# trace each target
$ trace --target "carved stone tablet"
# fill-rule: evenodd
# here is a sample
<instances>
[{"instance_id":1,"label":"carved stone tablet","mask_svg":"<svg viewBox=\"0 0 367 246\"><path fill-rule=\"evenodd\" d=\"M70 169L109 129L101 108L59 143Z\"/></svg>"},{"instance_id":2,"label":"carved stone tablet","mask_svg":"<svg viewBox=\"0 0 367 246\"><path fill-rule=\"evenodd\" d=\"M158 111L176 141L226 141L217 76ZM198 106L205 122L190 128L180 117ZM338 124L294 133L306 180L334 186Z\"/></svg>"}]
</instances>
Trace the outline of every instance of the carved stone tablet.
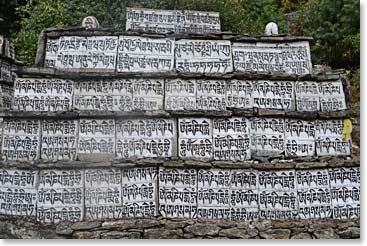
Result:
<instances>
[{"instance_id":1,"label":"carved stone tablet","mask_svg":"<svg viewBox=\"0 0 367 246\"><path fill-rule=\"evenodd\" d=\"M77 156L77 142L78 128L78 124L77 120L43 120L42 123L41 151L41 158L45 160L75 160Z\"/></svg>"},{"instance_id":2,"label":"carved stone tablet","mask_svg":"<svg viewBox=\"0 0 367 246\"><path fill-rule=\"evenodd\" d=\"M126 158L139 157L168 157L176 155L176 122L172 119L133 119L129 120L123 120L117 121L116 132L116 153L118 157Z\"/></svg>"},{"instance_id":3,"label":"carved stone tablet","mask_svg":"<svg viewBox=\"0 0 367 246\"><path fill-rule=\"evenodd\" d=\"M118 40L118 36L93 36L89 37L73 36L63 36L59 38L59 45L56 57L55 68L64 69L72 69L93 70L97 69L102 70L110 70L114 71L116 67L116 61ZM46 55L46 61L48 58Z\"/></svg>"},{"instance_id":4,"label":"carved stone tablet","mask_svg":"<svg viewBox=\"0 0 367 246\"><path fill-rule=\"evenodd\" d=\"M250 159L251 155L250 146L250 123L247 118L231 117L233 118L217 119L213 119L213 132L214 154L214 160L243 160Z\"/></svg>"},{"instance_id":5,"label":"carved stone tablet","mask_svg":"<svg viewBox=\"0 0 367 246\"><path fill-rule=\"evenodd\" d=\"M229 220L231 217L231 211L229 207L198 207L196 219L210 220Z\"/></svg>"},{"instance_id":6,"label":"carved stone tablet","mask_svg":"<svg viewBox=\"0 0 367 246\"><path fill-rule=\"evenodd\" d=\"M152 217L157 215L157 205L156 201L157 195L157 169L152 167L145 168L122 169L122 187L123 215L125 217Z\"/></svg>"},{"instance_id":7,"label":"carved stone tablet","mask_svg":"<svg viewBox=\"0 0 367 246\"><path fill-rule=\"evenodd\" d=\"M127 18L126 25L126 30L142 30L146 32L167 33L171 32L180 33L195 33L200 34L216 32L221 32L219 13L215 12L206 12L187 10L183 11L179 10L160 10L152 9L130 8L126 8L126 14Z\"/></svg>"},{"instance_id":8,"label":"carved stone tablet","mask_svg":"<svg viewBox=\"0 0 367 246\"><path fill-rule=\"evenodd\" d=\"M222 111L226 110L226 82L223 80L197 80L196 84L197 86L197 95L196 104L198 110L207 110Z\"/></svg>"},{"instance_id":9,"label":"carved stone tablet","mask_svg":"<svg viewBox=\"0 0 367 246\"><path fill-rule=\"evenodd\" d=\"M226 96L227 103L227 107L232 108L237 108L250 109L254 107L253 94L253 82L251 81L237 80L229 80L231 81L227 81Z\"/></svg>"},{"instance_id":10,"label":"carved stone tablet","mask_svg":"<svg viewBox=\"0 0 367 246\"><path fill-rule=\"evenodd\" d=\"M56 223L60 221L79 221L83 219L84 207L84 171L80 170L42 170L40 174L38 191L37 220L41 222L45 222Z\"/></svg>"},{"instance_id":11,"label":"carved stone tablet","mask_svg":"<svg viewBox=\"0 0 367 246\"><path fill-rule=\"evenodd\" d=\"M4 122L3 138L2 147L2 155L3 159L8 160L23 160L21 161L30 160L34 160L39 159L40 147L40 139L41 129L39 120L23 120L5 119Z\"/></svg>"},{"instance_id":12,"label":"carved stone tablet","mask_svg":"<svg viewBox=\"0 0 367 246\"><path fill-rule=\"evenodd\" d=\"M280 171L270 171L264 172L266 171L259 172L259 189L262 190L270 190L285 191L289 191L296 190L295 170L282 170Z\"/></svg>"},{"instance_id":13,"label":"carved stone tablet","mask_svg":"<svg viewBox=\"0 0 367 246\"><path fill-rule=\"evenodd\" d=\"M122 218L123 207L122 206L121 184L122 178L122 174L120 169L86 169L85 172L85 216L87 220L109 219L113 219Z\"/></svg>"},{"instance_id":14,"label":"carved stone tablet","mask_svg":"<svg viewBox=\"0 0 367 246\"><path fill-rule=\"evenodd\" d=\"M15 82L14 91L14 103L13 108L18 111L46 111L50 112L61 111L70 111L72 108L73 84L72 80L56 79L48 79L26 78L17 78Z\"/></svg>"},{"instance_id":15,"label":"carved stone tablet","mask_svg":"<svg viewBox=\"0 0 367 246\"><path fill-rule=\"evenodd\" d=\"M178 146L179 144L178 150L179 156L183 158L211 159L213 154L212 129L212 123L211 119L205 118L179 118L178 121L178 127L179 135Z\"/></svg>"},{"instance_id":16,"label":"carved stone tablet","mask_svg":"<svg viewBox=\"0 0 367 246\"><path fill-rule=\"evenodd\" d=\"M231 45L230 41L222 40L195 40L184 39L176 41L175 52L175 66L177 71L181 73L229 73L233 71L232 58L232 54Z\"/></svg>"},{"instance_id":17,"label":"carved stone tablet","mask_svg":"<svg viewBox=\"0 0 367 246\"><path fill-rule=\"evenodd\" d=\"M163 72L172 71L174 64L174 51L175 39L170 39L156 38L156 39L137 36L119 36L118 50L117 65L117 72Z\"/></svg>"},{"instance_id":18,"label":"carved stone tablet","mask_svg":"<svg viewBox=\"0 0 367 246\"><path fill-rule=\"evenodd\" d=\"M46 50L45 57L44 66L48 68L55 68L56 64L57 56L59 49L60 41L59 43L59 38L55 39L52 39L48 38L46 44Z\"/></svg>"},{"instance_id":19,"label":"carved stone tablet","mask_svg":"<svg viewBox=\"0 0 367 246\"><path fill-rule=\"evenodd\" d=\"M349 220L355 218L359 218L360 216L360 204L350 204L352 205L347 204L345 205L336 205L332 207L333 214L333 218L336 219L340 219Z\"/></svg>"},{"instance_id":20,"label":"carved stone tablet","mask_svg":"<svg viewBox=\"0 0 367 246\"><path fill-rule=\"evenodd\" d=\"M344 90L343 85L341 81L336 81L331 82L323 82L319 84L320 103L321 107L321 111L325 111L328 112L344 110L347 108L346 105Z\"/></svg>"},{"instance_id":21,"label":"carved stone tablet","mask_svg":"<svg viewBox=\"0 0 367 246\"><path fill-rule=\"evenodd\" d=\"M346 186L353 186L360 185L360 168L358 167L352 167L348 168L337 168L329 169L330 183L331 187Z\"/></svg>"},{"instance_id":22,"label":"carved stone tablet","mask_svg":"<svg viewBox=\"0 0 367 246\"><path fill-rule=\"evenodd\" d=\"M238 189L253 190L257 190L258 188L258 171L254 170L249 171L240 169L232 169L231 172L231 189L234 190Z\"/></svg>"},{"instance_id":23,"label":"carved stone tablet","mask_svg":"<svg viewBox=\"0 0 367 246\"><path fill-rule=\"evenodd\" d=\"M163 109L164 85L164 80L160 79L139 79L133 81L133 109L135 110L142 111L159 110Z\"/></svg>"},{"instance_id":24,"label":"carved stone tablet","mask_svg":"<svg viewBox=\"0 0 367 246\"><path fill-rule=\"evenodd\" d=\"M293 156L291 157L300 156L311 156L315 154L315 130L316 132L315 122L311 121L298 120L294 119L285 119L285 152L286 156Z\"/></svg>"},{"instance_id":25,"label":"carved stone tablet","mask_svg":"<svg viewBox=\"0 0 367 246\"><path fill-rule=\"evenodd\" d=\"M0 169L0 214L9 215L28 216L26 217L36 216L37 190L36 186L38 182L38 172L36 171L25 170L7 169Z\"/></svg>"},{"instance_id":26,"label":"carved stone tablet","mask_svg":"<svg viewBox=\"0 0 367 246\"><path fill-rule=\"evenodd\" d=\"M13 86L12 86L5 84L0 84L0 109L11 109L13 104L13 92L14 94Z\"/></svg>"},{"instance_id":27,"label":"carved stone tablet","mask_svg":"<svg viewBox=\"0 0 367 246\"><path fill-rule=\"evenodd\" d=\"M332 214L332 209L330 205L320 205L318 206L310 206L300 207L299 210L299 218L302 219L315 219L330 218Z\"/></svg>"},{"instance_id":28,"label":"carved stone tablet","mask_svg":"<svg viewBox=\"0 0 367 246\"><path fill-rule=\"evenodd\" d=\"M178 79L165 79L165 110L197 110L196 97L196 93L197 89L196 80L192 79L188 80Z\"/></svg>"},{"instance_id":29,"label":"carved stone tablet","mask_svg":"<svg viewBox=\"0 0 367 246\"><path fill-rule=\"evenodd\" d=\"M74 82L75 86L74 101L74 108L80 110L112 111L131 111L133 108L133 80L127 79L117 79L113 80L104 80L82 81L78 81Z\"/></svg>"},{"instance_id":30,"label":"carved stone tablet","mask_svg":"<svg viewBox=\"0 0 367 246\"><path fill-rule=\"evenodd\" d=\"M112 119L106 119L102 120L98 119L80 119L79 132L78 151L78 155L79 159L89 160L90 159L98 159L113 158L115 155L115 121Z\"/></svg>"},{"instance_id":31,"label":"carved stone tablet","mask_svg":"<svg viewBox=\"0 0 367 246\"><path fill-rule=\"evenodd\" d=\"M254 90L253 94L254 106L255 108L272 109L278 109L282 110L291 111L295 110L294 99L294 82L290 81L270 81L258 80L260 81L255 81L253 86Z\"/></svg>"},{"instance_id":32,"label":"carved stone tablet","mask_svg":"<svg viewBox=\"0 0 367 246\"><path fill-rule=\"evenodd\" d=\"M295 85L296 107L297 111L306 112L316 112L320 110L320 103L319 86L317 82L307 81L298 81L294 83L296 84Z\"/></svg>"},{"instance_id":33,"label":"carved stone tablet","mask_svg":"<svg viewBox=\"0 0 367 246\"><path fill-rule=\"evenodd\" d=\"M0 81L12 82L13 80L12 71L11 73L12 65L10 63L0 58Z\"/></svg>"},{"instance_id":34,"label":"carved stone tablet","mask_svg":"<svg viewBox=\"0 0 367 246\"><path fill-rule=\"evenodd\" d=\"M283 153L285 145L284 140L284 133L285 129L284 124L284 119L280 118L259 118L253 117L255 118L251 118L251 126L250 130L251 134L251 148L252 156L266 156Z\"/></svg>"},{"instance_id":35,"label":"carved stone tablet","mask_svg":"<svg viewBox=\"0 0 367 246\"><path fill-rule=\"evenodd\" d=\"M234 207L230 209L230 213L231 213L230 217L232 221L239 221L237 222L244 221L254 221L258 220L259 216L259 209L257 208L240 208Z\"/></svg>"},{"instance_id":36,"label":"carved stone tablet","mask_svg":"<svg viewBox=\"0 0 367 246\"><path fill-rule=\"evenodd\" d=\"M308 74L312 73L312 68L309 43L308 41L298 41L300 42L284 43L279 44L273 43L257 43L256 46L251 43L233 43L233 53L234 67L235 71L250 72L283 72L293 74Z\"/></svg>"},{"instance_id":37,"label":"carved stone tablet","mask_svg":"<svg viewBox=\"0 0 367 246\"><path fill-rule=\"evenodd\" d=\"M198 188L219 188L217 189L224 188L230 188L231 186L231 175L230 170L212 169L206 170L201 168L198 172Z\"/></svg>"},{"instance_id":38,"label":"carved stone tablet","mask_svg":"<svg viewBox=\"0 0 367 246\"><path fill-rule=\"evenodd\" d=\"M296 172L297 188L298 190L312 188L329 188L330 186L329 178L329 174L327 170L323 169L318 169L320 170L299 170Z\"/></svg>"}]
</instances>

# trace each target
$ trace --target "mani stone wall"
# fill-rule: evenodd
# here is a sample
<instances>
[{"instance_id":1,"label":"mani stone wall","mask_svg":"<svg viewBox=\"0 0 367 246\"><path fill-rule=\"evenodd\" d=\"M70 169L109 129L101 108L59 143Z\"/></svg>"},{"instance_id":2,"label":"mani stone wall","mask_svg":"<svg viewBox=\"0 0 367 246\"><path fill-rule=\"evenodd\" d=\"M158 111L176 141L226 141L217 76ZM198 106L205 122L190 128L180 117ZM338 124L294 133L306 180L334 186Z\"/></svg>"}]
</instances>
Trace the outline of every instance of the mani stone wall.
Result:
<instances>
[{"instance_id":1,"label":"mani stone wall","mask_svg":"<svg viewBox=\"0 0 367 246\"><path fill-rule=\"evenodd\" d=\"M41 32L35 67L15 67L16 76L11 110L3 110L2 142L0 176L0 234L6 238L267 238L359 238L360 196L360 159L352 150L351 104L348 81L337 71L313 75L309 47L309 37L254 37L225 33L196 35L167 33L163 34L76 27L78 28L51 28Z\"/></svg>"}]
</instances>

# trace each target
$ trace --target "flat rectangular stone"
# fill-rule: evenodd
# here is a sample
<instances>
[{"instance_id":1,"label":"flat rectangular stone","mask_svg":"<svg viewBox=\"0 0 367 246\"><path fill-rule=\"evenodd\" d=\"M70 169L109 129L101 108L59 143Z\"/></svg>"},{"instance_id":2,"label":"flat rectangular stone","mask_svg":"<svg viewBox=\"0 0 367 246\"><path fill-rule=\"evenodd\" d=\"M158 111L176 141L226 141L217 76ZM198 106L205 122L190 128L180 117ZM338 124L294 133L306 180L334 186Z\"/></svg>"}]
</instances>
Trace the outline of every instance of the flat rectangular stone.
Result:
<instances>
[{"instance_id":1,"label":"flat rectangular stone","mask_svg":"<svg viewBox=\"0 0 367 246\"><path fill-rule=\"evenodd\" d=\"M270 191L260 190L259 197L259 206L260 210L273 210L271 209L280 210L298 210L298 206L297 193L293 191L286 192L280 191Z\"/></svg>"},{"instance_id":2,"label":"flat rectangular stone","mask_svg":"<svg viewBox=\"0 0 367 246\"><path fill-rule=\"evenodd\" d=\"M330 187L329 178L329 174L327 170L325 169L320 169L316 170L297 170L296 172L297 188L298 190L312 188L328 188Z\"/></svg>"},{"instance_id":3,"label":"flat rectangular stone","mask_svg":"<svg viewBox=\"0 0 367 246\"><path fill-rule=\"evenodd\" d=\"M61 36L59 39L59 43L58 50L56 55L55 68L62 69L75 69L90 70L94 69L111 70L115 71L116 65L116 61L118 40L118 36L92 36L88 37L74 36ZM46 55L46 61L48 58ZM51 55L51 60L53 59Z\"/></svg>"},{"instance_id":4,"label":"flat rectangular stone","mask_svg":"<svg viewBox=\"0 0 367 246\"><path fill-rule=\"evenodd\" d=\"M259 213L259 219L268 220L292 220L296 218L298 218L298 210L274 210L271 209L267 210L260 210Z\"/></svg>"},{"instance_id":5,"label":"flat rectangular stone","mask_svg":"<svg viewBox=\"0 0 367 246\"><path fill-rule=\"evenodd\" d=\"M38 206L37 209L37 221L44 223L57 223L63 221L73 222L82 221L82 220L84 216L84 209L85 208L76 206L60 207L48 207Z\"/></svg>"},{"instance_id":6,"label":"flat rectangular stone","mask_svg":"<svg viewBox=\"0 0 367 246\"><path fill-rule=\"evenodd\" d=\"M122 175L121 170L116 168L107 169L103 168L105 169L89 169L85 170L85 186L86 188L107 187L114 187L121 188Z\"/></svg>"},{"instance_id":7,"label":"flat rectangular stone","mask_svg":"<svg viewBox=\"0 0 367 246\"><path fill-rule=\"evenodd\" d=\"M185 187L168 187L159 185L159 204L163 204L166 205L170 204L187 205L195 205L197 204L198 192L196 187L189 187L191 186Z\"/></svg>"},{"instance_id":8,"label":"flat rectangular stone","mask_svg":"<svg viewBox=\"0 0 367 246\"><path fill-rule=\"evenodd\" d=\"M350 155L351 153L351 141L346 141L344 138L340 137L318 137L316 140L316 154L319 156L331 156L346 155Z\"/></svg>"},{"instance_id":9,"label":"flat rectangular stone","mask_svg":"<svg viewBox=\"0 0 367 246\"><path fill-rule=\"evenodd\" d=\"M244 189L249 190L257 190L258 188L258 171L256 170L250 170L246 171L241 169L232 169L231 172L231 187L232 191L237 189L242 190Z\"/></svg>"},{"instance_id":10,"label":"flat rectangular stone","mask_svg":"<svg viewBox=\"0 0 367 246\"><path fill-rule=\"evenodd\" d=\"M39 188L43 188L48 189L52 188L56 189L69 188L83 188L84 186L84 171L82 170L41 170L39 174Z\"/></svg>"},{"instance_id":11,"label":"flat rectangular stone","mask_svg":"<svg viewBox=\"0 0 367 246\"><path fill-rule=\"evenodd\" d=\"M15 160L24 161L35 160L39 159L40 147L40 141L41 129L39 120L27 120L9 119L5 119L3 125L4 126L3 131L2 154L3 159L8 160Z\"/></svg>"},{"instance_id":12,"label":"flat rectangular stone","mask_svg":"<svg viewBox=\"0 0 367 246\"><path fill-rule=\"evenodd\" d=\"M219 13L215 12L207 12L187 10L161 10L153 9L131 8L127 8L126 11L127 12L126 31L131 30L142 30L146 32L167 33L171 32L178 33L195 33L199 34L219 32L221 31Z\"/></svg>"},{"instance_id":13,"label":"flat rectangular stone","mask_svg":"<svg viewBox=\"0 0 367 246\"><path fill-rule=\"evenodd\" d=\"M256 208L252 207L250 208L246 208L232 207L230 210L231 215L230 218L233 221L239 221L237 222L244 221L257 221L259 217L259 210L256 206Z\"/></svg>"},{"instance_id":14,"label":"flat rectangular stone","mask_svg":"<svg viewBox=\"0 0 367 246\"><path fill-rule=\"evenodd\" d=\"M314 156L316 152L315 149L316 144L314 140L309 140L297 139L289 138L285 140L285 147L284 145L285 151L285 156L290 157L299 157L310 156Z\"/></svg>"},{"instance_id":15,"label":"flat rectangular stone","mask_svg":"<svg viewBox=\"0 0 367 246\"><path fill-rule=\"evenodd\" d=\"M39 188L38 191L37 202L38 206L49 207L58 207L79 206L83 206L84 202L84 191L83 187L71 188L61 187L63 188Z\"/></svg>"},{"instance_id":16,"label":"flat rectangular stone","mask_svg":"<svg viewBox=\"0 0 367 246\"><path fill-rule=\"evenodd\" d=\"M227 82L226 95L227 107L231 108L248 109L252 109L254 105L253 90L253 81L246 80L229 80Z\"/></svg>"},{"instance_id":17,"label":"flat rectangular stone","mask_svg":"<svg viewBox=\"0 0 367 246\"><path fill-rule=\"evenodd\" d=\"M282 170L280 171L266 171L259 172L259 188L261 191L265 190L288 191L292 191L296 190L296 183L295 170Z\"/></svg>"},{"instance_id":18,"label":"flat rectangular stone","mask_svg":"<svg viewBox=\"0 0 367 246\"><path fill-rule=\"evenodd\" d=\"M72 108L73 84L72 80L56 79L49 79L27 78L17 78L15 82L14 91L14 100L13 109L20 111L46 111L50 112L63 111L70 111Z\"/></svg>"},{"instance_id":19,"label":"flat rectangular stone","mask_svg":"<svg viewBox=\"0 0 367 246\"><path fill-rule=\"evenodd\" d=\"M344 205L336 205L332 207L333 215L333 219L338 219L349 220L355 218L359 218L360 216L360 204L346 204Z\"/></svg>"},{"instance_id":20,"label":"flat rectangular stone","mask_svg":"<svg viewBox=\"0 0 367 246\"><path fill-rule=\"evenodd\" d=\"M187 188L196 188L198 180L197 173L196 169L186 169L166 168L160 167L159 170L159 181L160 187L166 187Z\"/></svg>"},{"instance_id":21,"label":"flat rectangular stone","mask_svg":"<svg viewBox=\"0 0 367 246\"><path fill-rule=\"evenodd\" d=\"M360 185L360 168L358 167L345 168L341 167L343 168L336 168L330 169L328 170L330 179L330 186L332 187L347 186L353 186Z\"/></svg>"},{"instance_id":22,"label":"flat rectangular stone","mask_svg":"<svg viewBox=\"0 0 367 246\"><path fill-rule=\"evenodd\" d=\"M117 68L117 72L164 72L171 71L174 66L174 54L175 40L168 38L151 38L135 36L119 36L118 45Z\"/></svg>"},{"instance_id":23,"label":"flat rectangular stone","mask_svg":"<svg viewBox=\"0 0 367 246\"><path fill-rule=\"evenodd\" d=\"M178 72L183 73L229 73L233 71L232 58L232 52L231 45L230 41L224 40L198 40L182 39L175 42L175 67Z\"/></svg>"},{"instance_id":24,"label":"flat rectangular stone","mask_svg":"<svg viewBox=\"0 0 367 246\"><path fill-rule=\"evenodd\" d=\"M147 202L154 201L156 200L157 192L157 186L156 182L147 182L143 183L122 184L122 200L124 203Z\"/></svg>"},{"instance_id":25,"label":"flat rectangular stone","mask_svg":"<svg viewBox=\"0 0 367 246\"><path fill-rule=\"evenodd\" d=\"M276 109L280 110L295 111L294 82L290 81L271 81L259 80L254 82L253 88L254 88L253 96L254 104L254 108L267 109Z\"/></svg>"},{"instance_id":26,"label":"flat rectangular stone","mask_svg":"<svg viewBox=\"0 0 367 246\"><path fill-rule=\"evenodd\" d=\"M171 204L164 204L160 203L159 206L159 211L162 216L166 218L184 218L191 219L196 218L197 210L197 205L191 205Z\"/></svg>"},{"instance_id":27,"label":"flat rectangular stone","mask_svg":"<svg viewBox=\"0 0 367 246\"><path fill-rule=\"evenodd\" d=\"M207 170L203 169L199 169L201 170L198 170L198 189L203 188L216 188L220 189L222 188L229 189L231 184L231 174L230 170L212 169Z\"/></svg>"},{"instance_id":28,"label":"flat rectangular stone","mask_svg":"<svg viewBox=\"0 0 367 246\"><path fill-rule=\"evenodd\" d=\"M0 169L0 187L3 188L9 188L30 189L35 188L38 183L38 171L27 170L11 169Z\"/></svg>"},{"instance_id":29,"label":"flat rectangular stone","mask_svg":"<svg viewBox=\"0 0 367 246\"><path fill-rule=\"evenodd\" d=\"M124 202L123 205L123 211L122 215L123 217L140 218L149 218L157 216L158 211L156 202L154 201L151 201L147 202L134 202L136 203Z\"/></svg>"},{"instance_id":30,"label":"flat rectangular stone","mask_svg":"<svg viewBox=\"0 0 367 246\"><path fill-rule=\"evenodd\" d=\"M213 130L212 129L212 120L208 118L179 118L178 120L178 124L179 138L211 138Z\"/></svg>"},{"instance_id":31,"label":"flat rectangular stone","mask_svg":"<svg viewBox=\"0 0 367 246\"><path fill-rule=\"evenodd\" d=\"M122 218L122 214L124 210L122 205L87 205L86 203L85 208L85 219L93 221L97 220L106 219L120 219Z\"/></svg>"},{"instance_id":32,"label":"flat rectangular stone","mask_svg":"<svg viewBox=\"0 0 367 246\"><path fill-rule=\"evenodd\" d=\"M37 192L36 188L20 188L16 187L12 188L7 188L0 186L0 214L7 215L12 215L30 217L36 216Z\"/></svg>"},{"instance_id":33,"label":"flat rectangular stone","mask_svg":"<svg viewBox=\"0 0 367 246\"><path fill-rule=\"evenodd\" d=\"M229 208L230 207L198 207L197 212L197 214L196 218L199 219L208 220L206 219L215 220L229 220L231 217L231 212Z\"/></svg>"},{"instance_id":34,"label":"flat rectangular stone","mask_svg":"<svg viewBox=\"0 0 367 246\"><path fill-rule=\"evenodd\" d=\"M122 169L122 184L141 183L145 183L154 182L157 178L157 168L153 167L146 167L142 168L134 168Z\"/></svg>"},{"instance_id":35,"label":"flat rectangular stone","mask_svg":"<svg viewBox=\"0 0 367 246\"><path fill-rule=\"evenodd\" d=\"M78 127L79 125L77 120L43 120L41 124L42 124L41 151L41 158L45 160L75 160L77 156L77 143Z\"/></svg>"},{"instance_id":36,"label":"flat rectangular stone","mask_svg":"<svg viewBox=\"0 0 367 246\"><path fill-rule=\"evenodd\" d=\"M302 207L306 207L323 205L327 205L331 206L331 200L332 194L330 188L320 188L314 187L316 188L302 189L298 189L298 198L299 206Z\"/></svg>"},{"instance_id":37,"label":"flat rectangular stone","mask_svg":"<svg viewBox=\"0 0 367 246\"><path fill-rule=\"evenodd\" d=\"M354 186L350 186L344 187L346 186L340 187L332 187L330 193L331 191L331 202L333 206L338 205L356 204L360 204L360 186L358 185Z\"/></svg>"},{"instance_id":38,"label":"flat rectangular stone","mask_svg":"<svg viewBox=\"0 0 367 246\"><path fill-rule=\"evenodd\" d=\"M233 208L258 208L259 206L259 194L258 190L254 190L236 189L231 189L230 194L230 207Z\"/></svg>"},{"instance_id":39,"label":"flat rectangular stone","mask_svg":"<svg viewBox=\"0 0 367 246\"><path fill-rule=\"evenodd\" d=\"M302 219L317 219L330 218L332 215L332 210L331 205L315 205L317 206L312 206L300 207L299 210L299 218Z\"/></svg>"},{"instance_id":40,"label":"flat rectangular stone","mask_svg":"<svg viewBox=\"0 0 367 246\"><path fill-rule=\"evenodd\" d=\"M85 206L88 207L94 207L95 209L100 206L101 206L103 210L103 205L111 205L112 207L121 206L122 202L121 189L121 187L104 187L96 186L98 187L93 187L85 188L84 196Z\"/></svg>"},{"instance_id":41,"label":"flat rectangular stone","mask_svg":"<svg viewBox=\"0 0 367 246\"><path fill-rule=\"evenodd\" d=\"M229 189L221 188L210 188L198 187L198 198L197 196L198 207L228 207L229 209L230 201L230 191Z\"/></svg>"}]
</instances>

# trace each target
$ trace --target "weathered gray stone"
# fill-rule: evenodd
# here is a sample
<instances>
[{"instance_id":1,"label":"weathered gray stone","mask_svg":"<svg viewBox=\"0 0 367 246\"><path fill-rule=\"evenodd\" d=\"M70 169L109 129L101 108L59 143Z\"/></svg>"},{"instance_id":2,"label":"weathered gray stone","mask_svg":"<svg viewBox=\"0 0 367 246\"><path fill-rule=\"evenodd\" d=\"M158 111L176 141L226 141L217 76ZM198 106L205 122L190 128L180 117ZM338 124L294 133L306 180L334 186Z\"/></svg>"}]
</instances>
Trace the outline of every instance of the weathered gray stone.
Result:
<instances>
[{"instance_id":1,"label":"weathered gray stone","mask_svg":"<svg viewBox=\"0 0 367 246\"><path fill-rule=\"evenodd\" d=\"M78 231L73 233L72 238L77 239L99 239L101 234L101 231L91 231L93 232L85 231Z\"/></svg>"},{"instance_id":2,"label":"weathered gray stone","mask_svg":"<svg viewBox=\"0 0 367 246\"><path fill-rule=\"evenodd\" d=\"M199 236L206 236L215 235L219 232L220 228L219 226L208 224L195 224L193 225L192 225L185 227L184 231Z\"/></svg>"},{"instance_id":3,"label":"weathered gray stone","mask_svg":"<svg viewBox=\"0 0 367 246\"><path fill-rule=\"evenodd\" d=\"M231 228L227 229L221 229L218 235L223 237L232 238L237 238L246 239L254 237L258 234L258 230L254 229L244 229L234 228Z\"/></svg>"},{"instance_id":4,"label":"weathered gray stone","mask_svg":"<svg viewBox=\"0 0 367 246\"><path fill-rule=\"evenodd\" d=\"M271 229L264 231L260 232L260 237L267 239L289 239L291 232L289 229Z\"/></svg>"},{"instance_id":5,"label":"weathered gray stone","mask_svg":"<svg viewBox=\"0 0 367 246\"><path fill-rule=\"evenodd\" d=\"M312 239L312 235L310 233L304 232L300 232L302 233L298 233L292 236L291 239Z\"/></svg>"},{"instance_id":6,"label":"weathered gray stone","mask_svg":"<svg viewBox=\"0 0 367 246\"><path fill-rule=\"evenodd\" d=\"M299 227L303 228L304 226L305 228L305 223L302 221L272 221L272 228L275 229L291 229Z\"/></svg>"},{"instance_id":7,"label":"weathered gray stone","mask_svg":"<svg viewBox=\"0 0 367 246\"><path fill-rule=\"evenodd\" d=\"M267 220L263 221L256 221L251 224L253 225L260 231L264 231L270 229L272 225L272 222Z\"/></svg>"},{"instance_id":8,"label":"weathered gray stone","mask_svg":"<svg viewBox=\"0 0 367 246\"><path fill-rule=\"evenodd\" d=\"M155 229L148 229L144 230L144 238L153 239L176 239L183 238L183 231L182 229L168 230L161 228L157 229L153 228Z\"/></svg>"},{"instance_id":9,"label":"weathered gray stone","mask_svg":"<svg viewBox=\"0 0 367 246\"><path fill-rule=\"evenodd\" d=\"M355 222L351 221L347 221L345 222L339 223L337 227L338 230L344 230L355 225Z\"/></svg>"},{"instance_id":10,"label":"weathered gray stone","mask_svg":"<svg viewBox=\"0 0 367 246\"><path fill-rule=\"evenodd\" d=\"M351 239L360 238L360 228L358 227L351 227L345 230L340 232L339 234L341 238L347 239Z\"/></svg>"},{"instance_id":11,"label":"weathered gray stone","mask_svg":"<svg viewBox=\"0 0 367 246\"><path fill-rule=\"evenodd\" d=\"M83 230L88 230L100 227L102 224L102 222L94 221L84 221L82 222L77 222L71 225L71 229L76 231Z\"/></svg>"},{"instance_id":12,"label":"weathered gray stone","mask_svg":"<svg viewBox=\"0 0 367 246\"><path fill-rule=\"evenodd\" d=\"M188 225L193 224L187 221L166 221L168 222L164 223L165 227L165 229L171 230L174 229L183 228Z\"/></svg>"},{"instance_id":13,"label":"weathered gray stone","mask_svg":"<svg viewBox=\"0 0 367 246\"><path fill-rule=\"evenodd\" d=\"M103 223L102 226L103 229L117 229L121 230L132 229L132 228L137 229L142 229L157 226L161 224L157 220L151 219L132 219L130 220L108 221Z\"/></svg>"},{"instance_id":14,"label":"weathered gray stone","mask_svg":"<svg viewBox=\"0 0 367 246\"><path fill-rule=\"evenodd\" d=\"M325 162L299 162L301 163L296 163L296 166L294 166L298 169L303 169L318 168L322 168L327 166L329 164Z\"/></svg>"},{"instance_id":15,"label":"weathered gray stone","mask_svg":"<svg viewBox=\"0 0 367 246\"><path fill-rule=\"evenodd\" d=\"M72 223L70 222L63 222L59 223L56 227L56 234L60 235L64 235L67 236L72 234L73 233L73 229L71 227Z\"/></svg>"},{"instance_id":16,"label":"weathered gray stone","mask_svg":"<svg viewBox=\"0 0 367 246\"><path fill-rule=\"evenodd\" d=\"M319 239L338 239L339 237L334 231L332 228L324 228L322 229L316 230L313 232L316 238Z\"/></svg>"},{"instance_id":17,"label":"weathered gray stone","mask_svg":"<svg viewBox=\"0 0 367 246\"><path fill-rule=\"evenodd\" d=\"M141 237L140 233L138 232L128 232L112 231L108 231L110 232L102 233L101 235L101 239L140 239Z\"/></svg>"}]
</instances>

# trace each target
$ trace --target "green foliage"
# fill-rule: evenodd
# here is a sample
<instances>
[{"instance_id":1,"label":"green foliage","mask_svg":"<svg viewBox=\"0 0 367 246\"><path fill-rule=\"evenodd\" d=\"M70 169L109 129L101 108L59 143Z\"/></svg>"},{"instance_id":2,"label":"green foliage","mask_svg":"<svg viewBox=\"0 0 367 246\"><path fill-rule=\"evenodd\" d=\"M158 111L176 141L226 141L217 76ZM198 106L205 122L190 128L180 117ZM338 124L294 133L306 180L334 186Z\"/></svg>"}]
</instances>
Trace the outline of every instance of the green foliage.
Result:
<instances>
[{"instance_id":1,"label":"green foliage","mask_svg":"<svg viewBox=\"0 0 367 246\"><path fill-rule=\"evenodd\" d=\"M303 14L303 21L302 25L304 34L314 37L316 41L316 45L312 47L313 61L314 64L327 64L334 68L351 68L359 65L360 47L360 20L359 18L360 14L359 1L353 0L310 0L301 10Z\"/></svg>"}]
</instances>

